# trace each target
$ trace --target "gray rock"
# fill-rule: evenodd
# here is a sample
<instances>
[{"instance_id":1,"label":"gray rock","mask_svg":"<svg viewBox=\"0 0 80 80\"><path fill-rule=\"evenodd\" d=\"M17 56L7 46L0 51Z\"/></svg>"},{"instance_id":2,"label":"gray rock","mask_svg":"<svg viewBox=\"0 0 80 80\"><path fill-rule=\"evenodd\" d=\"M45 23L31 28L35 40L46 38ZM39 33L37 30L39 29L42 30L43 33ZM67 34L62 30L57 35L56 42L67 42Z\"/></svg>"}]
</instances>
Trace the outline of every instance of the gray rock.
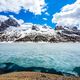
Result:
<instances>
[{"instance_id":1,"label":"gray rock","mask_svg":"<svg viewBox=\"0 0 80 80\"><path fill-rule=\"evenodd\" d=\"M17 21L11 18L8 18L10 19L3 21L5 22L0 22L0 31L3 31L7 29L5 28L8 28L10 26L16 26L14 27L20 26Z\"/></svg>"}]
</instances>

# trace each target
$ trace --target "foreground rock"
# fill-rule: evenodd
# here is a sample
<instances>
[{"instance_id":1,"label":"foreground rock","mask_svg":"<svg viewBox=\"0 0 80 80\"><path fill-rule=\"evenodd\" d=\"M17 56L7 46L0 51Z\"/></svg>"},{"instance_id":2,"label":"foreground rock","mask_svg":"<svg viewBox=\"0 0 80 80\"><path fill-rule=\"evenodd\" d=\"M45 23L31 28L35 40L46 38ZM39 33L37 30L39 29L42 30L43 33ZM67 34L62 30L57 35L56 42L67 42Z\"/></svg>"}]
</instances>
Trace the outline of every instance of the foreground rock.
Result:
<instances>
[{"instance_id":1,"label":"foreground rock","mask_svg":"<svg viewBox=\"0 0 80 80\"><path fill-rule=\"evenodd\" d=\"M0 75L0 80L80 80L80 77L67 77L59 75L51 74L44 73L34 72L15 72L13 73L12 73Z\"/></svg>"}]
</instances>

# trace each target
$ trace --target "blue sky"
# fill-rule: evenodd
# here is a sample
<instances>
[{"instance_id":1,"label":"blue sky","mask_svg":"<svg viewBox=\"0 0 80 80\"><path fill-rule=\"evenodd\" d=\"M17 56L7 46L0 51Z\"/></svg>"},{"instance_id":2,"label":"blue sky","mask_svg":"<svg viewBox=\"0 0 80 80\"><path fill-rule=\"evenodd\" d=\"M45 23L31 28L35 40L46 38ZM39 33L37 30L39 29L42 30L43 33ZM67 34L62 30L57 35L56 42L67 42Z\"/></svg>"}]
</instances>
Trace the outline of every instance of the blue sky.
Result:
<instances>
[{"instance_id":1,"label":"blue sky","mask_svg":"<svg viewBox=\"0 0 80 80\"><path fill-rule=\"evenodd\" d=\"M61 8L67 4L71 4L75 2L77 0L45 0L45 1L47 4L47 8L46 12L49 13L49 15L45 14L45 12L41 12L43 13L40 15L36 15L31 12L28 11L24 12L26 11L22 9L18 14L17 14L13 12L0 12L0 15L8 15L6 16L12 15L18 19L22 19L26 22L29 22L35 24L42 24L40 25L45 24L46 24L54 28L55 26L54 22L53 24L52 22L52 18L55 13L60 12ZM42 18L47 18L47 20L45 20Z\"/></svg>"}]
</instances>

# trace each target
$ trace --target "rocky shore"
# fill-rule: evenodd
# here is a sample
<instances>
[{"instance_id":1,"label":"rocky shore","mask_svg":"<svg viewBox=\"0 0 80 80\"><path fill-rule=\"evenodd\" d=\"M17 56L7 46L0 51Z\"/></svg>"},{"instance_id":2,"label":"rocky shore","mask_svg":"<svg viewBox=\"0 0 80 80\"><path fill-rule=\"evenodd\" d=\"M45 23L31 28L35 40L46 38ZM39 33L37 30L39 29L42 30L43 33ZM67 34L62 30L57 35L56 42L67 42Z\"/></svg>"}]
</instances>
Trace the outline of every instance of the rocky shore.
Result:
<instances>
[{"instance_id":1,"label":"rocky shore","mask_svg":"<svg viewBox=\"0 0 80 80\"><path fill-rule=\"evenodd\" d=\"M51 74L44 73L36 72L14 72L12 73L11 73L0 75L0 80L80 80L80 77L67 77L59 75Z\"/></svg>"}]
</instances>

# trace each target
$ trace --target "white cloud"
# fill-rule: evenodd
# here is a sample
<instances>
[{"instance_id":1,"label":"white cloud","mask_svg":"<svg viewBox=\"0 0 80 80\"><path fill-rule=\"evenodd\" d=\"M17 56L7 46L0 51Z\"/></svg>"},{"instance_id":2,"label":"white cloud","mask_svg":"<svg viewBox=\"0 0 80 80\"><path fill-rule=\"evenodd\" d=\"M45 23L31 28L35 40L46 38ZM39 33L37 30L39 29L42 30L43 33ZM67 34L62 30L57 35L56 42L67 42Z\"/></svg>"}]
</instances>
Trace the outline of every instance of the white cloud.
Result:
<instances>
[{"instance_id":1,"label":"white cloud","mask_svg":"<svg viewBox=\"0 0 80 80\"><path fill-rule=\"evenodd\" d=\"M41 14L42 11L44 11L44 8L46 5L44 0L0 0L0 12L4 11L8 11L12 12L19 13L19 12L22 8L26 10L30 10L28 11L35 13L37 16L37 14Z\"/></svg>"},{"instance_id":2,"label":"white cloud","mask_svg":"<svg viewBox=\"0 0 80 80\"><path fill-rule=\"evenodd\" d=\"M45 14L49 16L50 15L47 11Z\"/></svg>"},{"instance_id":3,"label":"white cloud","mask_svg":"<svg viewBox=\"0 0 80 80\"><path fill-rule=\"evenodd\" d=\"M68 26L73 26L80 25L80 0L77 0L76 2L70 5L69 4L65 6L61 9L61 12L54 14L53 17L52 21L53 23L57 23L57 25Z\"/></svg>"},{"instance_id":4,"label":"white cloud","mask_svg":"<svg viewBox=\"0 0 80 80\"><path fill-rule=\"evenodd\" d=\"M43 18L43 20L47 20L47 18Z\"/></svg>"}]
</instances>

